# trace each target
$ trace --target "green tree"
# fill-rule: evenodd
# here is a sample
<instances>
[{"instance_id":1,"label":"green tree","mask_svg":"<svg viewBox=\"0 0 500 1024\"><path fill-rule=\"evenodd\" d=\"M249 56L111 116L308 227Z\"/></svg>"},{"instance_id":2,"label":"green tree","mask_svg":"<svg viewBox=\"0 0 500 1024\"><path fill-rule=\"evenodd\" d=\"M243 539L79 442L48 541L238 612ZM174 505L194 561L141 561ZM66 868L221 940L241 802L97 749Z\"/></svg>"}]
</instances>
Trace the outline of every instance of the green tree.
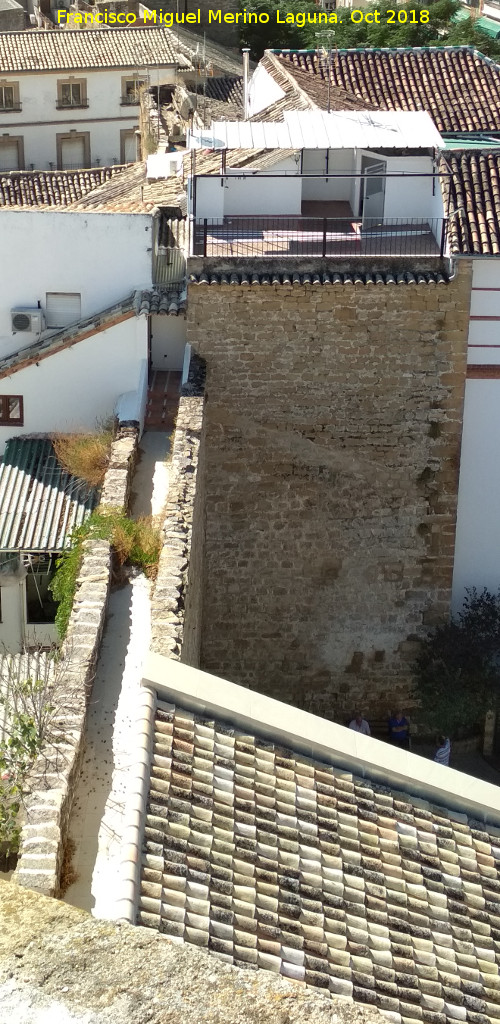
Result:
<instances>
[{"instance_id":1,"label":"green tree","mask_svg":"<svg viewBox=\"0 0 500 1024\"><path fill-rule=\"evenodd\" d=\"M495 705L500 683L500 592L491 595L485 588L480 594L475 588L467 591L462 611L456 617L432 630L424 641L415 664L416 691L420 702L419 718L426 727L453 737L459 737L480 727L487 710Z\"/></svg>"},{"instance_id":2,"label":"green tree","mask_svg":"<svg viewBox=\"0 0 500 1024\"><path fill-rule=\"evenodd\" d=\"M318 24L306 24L302 27L295 24L276 24L276 13L279 8L281 19L287 13L310 12L319 14L319 8L310 0L303 2L296 0L251 0L244 6L247 11L269 14L269 24L241 25L242 45L250 46L253 59L259 59L265 48L315 49L319 46L336 47L340 49L358 47L408 47L438 45L473 45L483 53L493 56L500 54L500 43L475 28L471 18L457 22L453 20L461 6L459 0L437 0L427 3L420 0L399 5L385 0L362 10L380 11L380 23L355 23L351 21L351 11L346 8L337 8L338 23L324 28ZM386 16L389 10L397 11L397 21L389 23ZM429 12L429 22L419 20L423 12Z\"/></svg>"},{"instance_id":3,"label":"green tree","mask_svg":"<svg viewBox=\"0 0 500 1024\"><path fill-rule=\"evenodd\" d=\"M6 713L5 738L0 742L0 843L6 853L18 849L20 834L19 814L27 784L29 774L48 736L54 709L51 684L42 679L29 679L18 681L13 675L5 697L0 698L0 704L4 705Z\"/></svg>"}]
</instances>

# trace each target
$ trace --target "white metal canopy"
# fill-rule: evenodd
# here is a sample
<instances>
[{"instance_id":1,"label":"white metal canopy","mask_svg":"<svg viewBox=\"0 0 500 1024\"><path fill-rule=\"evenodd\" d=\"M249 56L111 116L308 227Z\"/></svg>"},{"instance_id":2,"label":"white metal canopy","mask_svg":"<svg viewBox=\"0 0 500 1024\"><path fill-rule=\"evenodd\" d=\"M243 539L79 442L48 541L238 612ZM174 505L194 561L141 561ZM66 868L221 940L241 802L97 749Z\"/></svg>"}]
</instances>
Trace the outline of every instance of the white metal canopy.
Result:
<instances>
[{"instance_id":1,"label":"white metal canopy","mask_svg":"<svg viewBox=\"0 0 500 1024\"><path fill-rule=\"evenodd\" d=\"M443 141L429 114L424 111L289 111L284 113L285 120L281 122L234 121L215 121L209 129L188 133L187 145L189 149L230 150L244 149L251 150L274 149L397 149L442 148Z\"/></svg>"}]
</instances>

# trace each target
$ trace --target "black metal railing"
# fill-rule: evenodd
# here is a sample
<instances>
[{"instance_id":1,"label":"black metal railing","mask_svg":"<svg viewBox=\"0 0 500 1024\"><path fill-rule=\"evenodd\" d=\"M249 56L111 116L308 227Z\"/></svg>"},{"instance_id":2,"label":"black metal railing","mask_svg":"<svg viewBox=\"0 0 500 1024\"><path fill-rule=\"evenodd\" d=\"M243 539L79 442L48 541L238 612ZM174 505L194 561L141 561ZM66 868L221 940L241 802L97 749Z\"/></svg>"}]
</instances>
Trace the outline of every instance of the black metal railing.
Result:
<instances>
[{"instance_id":1,"label":"black metal railing","mask_svg":"<svg viewBox=\"0 0 500 1024\"><path fill-rule=\"evenodd\" d=\"M312 218L297 216L256 217L232 216L219 221L204 219L193 223L193 256L212 256L231 257L258 256L280 257L293 256L309 257L390 256L443 257L446 250L446 218L403 218L380 221L355 218Z\"/></svg>"},{"instance_id":2,"label":"black metal railing","mask_svg":"<svg viewBox=\"0 0 500 1024\"><path fill-rule=\"evenodd\" d=\"M18 112L22 111L22 106L21 102L17 102L7 106L0 106L0 115L5 113Z\"/></svg>"}]
</instances>

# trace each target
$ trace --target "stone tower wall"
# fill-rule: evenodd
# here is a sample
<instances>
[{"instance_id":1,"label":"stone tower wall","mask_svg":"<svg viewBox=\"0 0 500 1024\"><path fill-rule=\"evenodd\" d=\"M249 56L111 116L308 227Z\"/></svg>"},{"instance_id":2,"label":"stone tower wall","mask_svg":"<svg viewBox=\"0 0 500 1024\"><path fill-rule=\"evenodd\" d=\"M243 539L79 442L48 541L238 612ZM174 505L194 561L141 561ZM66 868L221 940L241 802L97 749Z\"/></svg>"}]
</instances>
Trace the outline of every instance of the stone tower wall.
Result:
<instances>
[{"instance_id":1,"label":"stone tower wall","mask_svg":"<svg viewBox=\"0 0 500 1024\"><path fill-rule=\"evenodd\" d=\"M340 721L358 704L374 718L408 699L411 689L409 667L424 627L448 612L451 586L471 275L470 263L461 262L455 280L439 284L238 285L190 284L188 294L188 341L207 362L206 537L201 668Z\"/></svg>"}]
</instances>

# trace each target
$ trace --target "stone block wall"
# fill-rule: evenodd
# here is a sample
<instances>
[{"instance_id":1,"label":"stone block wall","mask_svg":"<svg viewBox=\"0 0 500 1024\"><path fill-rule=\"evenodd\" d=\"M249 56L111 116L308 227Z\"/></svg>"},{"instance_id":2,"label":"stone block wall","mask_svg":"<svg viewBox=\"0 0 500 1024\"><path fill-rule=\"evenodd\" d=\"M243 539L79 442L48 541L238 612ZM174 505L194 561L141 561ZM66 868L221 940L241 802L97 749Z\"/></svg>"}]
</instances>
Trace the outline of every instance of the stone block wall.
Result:
<instances>
[{"instance_id":1,"label":"stone block wall","mask_svg":"<svg viewBox=\"0 0 500 1024\"><path fill-rule=\"evenodd\" d=\"M95 672L106 615L111 575L111 551L108 541L94 540L86 543L66 638L57 672L57 682L65 696L64 705L54 727L55 750L45 751L35 766L31 782L33 788L26 802L24 825L16 877L19 884L49 896L58 896L61 869L74 795L84 752L84 738L87 708ZM127 507L137 448L138 431L132 427L120 431L113 445L101 495L101 506Z\"/></svg>"},{"instance_id":2,"label":"stone block wall","mask_svg":"<svg viewBox=\"0 0 500 1024\"><path fill-rule=\"evenodd\" d=\"M189 284L186 336L207 364L205 547L201 668L341 722L357 705L374 718L410 698L410 666L423 628L448 612L452 572L471 275L470 263L461 262L455 278L438 284L266 284Z\"/></svg>"},{"instance_id":3,"label":"stone block wall","mask_svg":"<svg viewBox=\"0 0 500 1024\"><path fill-rule=\"evenodd\" d=\"M195 667L199 666L201 638L201 612L204 548L204 434L204 391L205 369L203 361L193 354L188 379L181 392L172 447L168 496L163 527L164 540L152 602L152 627L151 650Z\"/></svg>"}]
</instances>

